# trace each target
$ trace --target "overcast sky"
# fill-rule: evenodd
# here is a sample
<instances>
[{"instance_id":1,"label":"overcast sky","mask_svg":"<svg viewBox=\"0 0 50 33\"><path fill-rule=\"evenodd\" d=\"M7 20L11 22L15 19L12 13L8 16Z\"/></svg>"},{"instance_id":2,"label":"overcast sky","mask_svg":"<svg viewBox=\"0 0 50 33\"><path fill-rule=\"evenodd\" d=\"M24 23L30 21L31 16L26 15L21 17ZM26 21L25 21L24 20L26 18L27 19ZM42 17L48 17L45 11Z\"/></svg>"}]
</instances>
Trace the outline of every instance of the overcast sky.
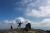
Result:
<instances>
[{"instance_id":1,"label":"overcast sky","mask_svg":"<svg viewBox=\"0 0 50 33\"><path fill-rule=\"evenodd\" d=\"M10 30L10 26L13 25L13 28L16 28L18 24L17 23L21 22L19 21L23 22L22 27L25 27L25 24L30 23L31 23L32 28L39 29L50 30L50 0L0 0L0 29L8 29L9 28Z\"/></svg>"}]
</instances>

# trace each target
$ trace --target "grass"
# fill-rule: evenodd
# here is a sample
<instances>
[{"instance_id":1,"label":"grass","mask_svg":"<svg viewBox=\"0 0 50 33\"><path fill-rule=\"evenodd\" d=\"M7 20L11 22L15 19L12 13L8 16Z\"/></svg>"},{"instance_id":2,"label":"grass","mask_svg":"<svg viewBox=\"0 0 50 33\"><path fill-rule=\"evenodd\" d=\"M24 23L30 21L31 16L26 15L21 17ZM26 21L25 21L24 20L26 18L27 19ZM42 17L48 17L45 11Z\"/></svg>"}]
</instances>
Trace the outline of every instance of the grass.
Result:
<instances>
[{"instance_id":1,"label":"grass","mask_svg":"<svg viewBox=\"0 0 50 33\"><path fill-rule=\"evenodd\" d=\"M41 30L37 30L33 29L28 31L26 31L22 28L20 29L14 29L10 30L12 29L6 30L0 30L0 33L4 33L13 32L24 33L34 33L32 32L37 33L45 33L45 32Z\"/></svg>"}]
</instances>

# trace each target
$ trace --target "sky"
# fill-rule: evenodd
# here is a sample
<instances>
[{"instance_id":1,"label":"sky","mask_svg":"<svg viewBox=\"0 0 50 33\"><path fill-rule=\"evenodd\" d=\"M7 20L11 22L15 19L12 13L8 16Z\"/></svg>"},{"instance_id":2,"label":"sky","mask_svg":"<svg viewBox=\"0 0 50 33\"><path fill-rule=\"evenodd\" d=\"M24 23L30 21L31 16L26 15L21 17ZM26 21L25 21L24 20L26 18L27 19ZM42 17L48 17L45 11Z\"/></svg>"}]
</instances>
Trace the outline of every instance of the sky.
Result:
<instances>
[{"instance_id":1,"label":"sky","mask_svg":"<svg viewBox=\"0 0 50 33\"><path fill-rule=\"evenodd\" d=\"M31 23L31 27L37 29L39 29L50 30L50 0L0 0L0 29L10 29L11 24L13 27L14 28L16 28L18 24L16 23L23 22L22 27L25 27L25 24L30 23Z\"/></svg>"}]
</instances>

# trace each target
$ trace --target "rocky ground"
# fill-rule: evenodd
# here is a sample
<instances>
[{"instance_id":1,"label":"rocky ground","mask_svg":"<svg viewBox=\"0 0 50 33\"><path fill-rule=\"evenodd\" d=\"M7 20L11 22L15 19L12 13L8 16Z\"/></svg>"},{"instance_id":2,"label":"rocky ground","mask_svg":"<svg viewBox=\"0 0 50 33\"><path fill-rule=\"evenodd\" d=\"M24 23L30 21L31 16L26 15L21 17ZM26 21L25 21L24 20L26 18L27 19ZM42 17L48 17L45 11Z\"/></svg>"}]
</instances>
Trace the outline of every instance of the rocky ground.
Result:
<instances>
[{"instance_id":1,"label":"rocky ground","mask_svg":"<svg viewBox=\"0 0 50 33\"><path fill-rule=\"evenodd\" d=\"M11 30L0 30L0 33L47 33L45 31L36 29L31 29L33 30L26 31L23 29L11 29L13 30L9 29Z\"/></svg>"}]
</instances>

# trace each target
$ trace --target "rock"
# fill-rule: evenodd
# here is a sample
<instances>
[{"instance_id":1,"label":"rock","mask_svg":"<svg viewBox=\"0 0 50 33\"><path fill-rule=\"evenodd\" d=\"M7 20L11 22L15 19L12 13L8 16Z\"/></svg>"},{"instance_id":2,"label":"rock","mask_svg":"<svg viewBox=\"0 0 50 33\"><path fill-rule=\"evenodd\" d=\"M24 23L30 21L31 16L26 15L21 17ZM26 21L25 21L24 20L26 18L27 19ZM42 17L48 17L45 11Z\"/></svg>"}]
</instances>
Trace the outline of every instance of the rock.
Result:
<instances>
[{"instance_id":1,"label":"rock","mask_svg":"<svg viewBox=\"0 0 50 33\"><path fill-rule=\"evenodd\" d=\"M17 31L13 31L12 33L17 33Z\"/></svg>"},{"instance_id":2,"label":"rock","mask_svg":"<svg viewBox=\"0 0 50 33\"><path fill-rule=\"evenodd\" d=\"M10 33L17 33L17 31L12 31L14 32L7 32Z\"/></svg>"},{"instance_id":3,"label":"rock","mask_svg":"<svg viewBox=\"0 0 50 33\"><path fill-rule=\"evenodd\" d=\"M9 32L7 33L11 33L13 32Z\"/></svg>"},{"instance_id":4,"label":"rock","mask_svg":"<svg viewBox=\"0 0 50 33\"><path fill-rule=\"evenodd\" d=\"M28 31L28 33L36 33L33 31Z\"/></svg>"}]
</instances>

